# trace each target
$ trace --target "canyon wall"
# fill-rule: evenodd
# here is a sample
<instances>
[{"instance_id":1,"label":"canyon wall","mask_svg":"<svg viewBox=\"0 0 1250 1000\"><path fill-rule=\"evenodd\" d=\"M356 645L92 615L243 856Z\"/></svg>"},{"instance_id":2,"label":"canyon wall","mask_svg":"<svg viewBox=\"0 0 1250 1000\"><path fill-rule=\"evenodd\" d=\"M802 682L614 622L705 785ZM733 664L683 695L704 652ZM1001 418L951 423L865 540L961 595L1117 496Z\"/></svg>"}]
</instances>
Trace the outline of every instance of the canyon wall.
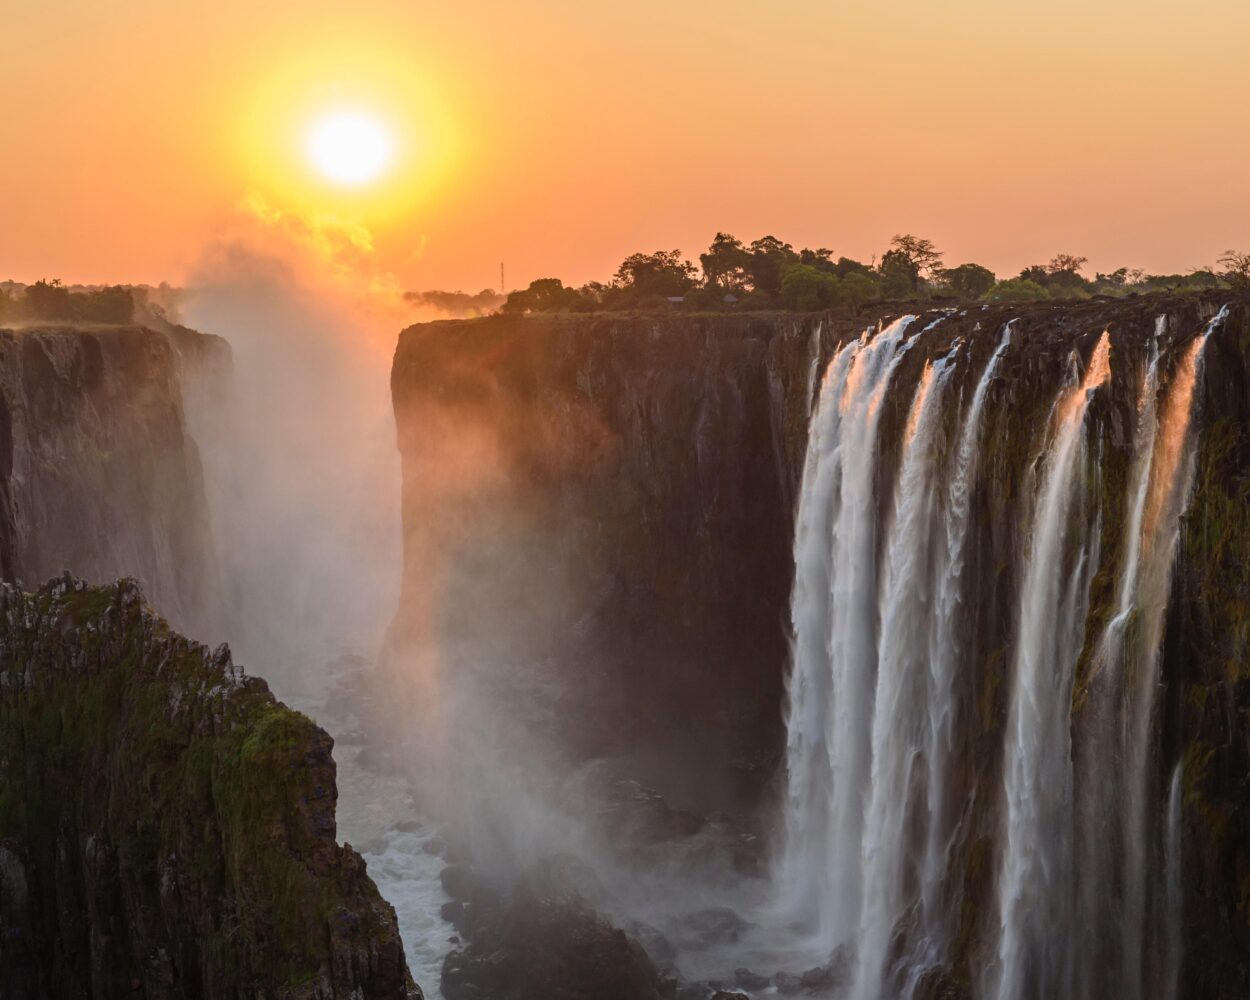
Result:
<instances>
[{"instance_id":1,"label":"canyon wall","mask_svg":"<svg viewBox=\"0 0 1250 1000\"><path fill-rule=\"evenodd\" d=\"M196 634L214 634L220 589L197 447L185 431L184 385L206 393L229 370L229 347L223 340L174 326L163 332L139 327L43 326L0 331L0 571L5 579L34 585L67 569L98 582L129 575L141 580L151 601L178 626Z\"/></svg>"},{"instance_id":2,"label":"canyon wall","mask_svg":"<svg viewBox=\"0 0 1250 1000\"><path fill-rule=\"evenodd\" d=\"M221 338L162 323L160 329L105 325L39 326L0 331L0 651L0 1000L31 1000L72 995L177 997L420 998L407 970L393 910L380 896L357 853L336 843L334 743L324 730L274 700L264 681L244 676L224 646L212 653L172 631L220 638L230 621L236 589L221 574L198 448L188 429L187 411L222 414L230 405L231 350ZM63 570L106 586L91 588Z\"/></svg>"},{"instance_id":3,"label":"canyon wall","mask_svg":"<svg viewBox=\"0 0 1250 1000\"><path fill-rule=\"evenodd\" d=\"M426 695L447 673L492 664L500 677L541 676L548 706L539 716L578 759L603 758L689 808L773 811L783 767L795 515L811 411L824 370L837 350L891 311L867 315L506 317L411 327L399 339L392 380L404 474L405 577L389 668ZM1072 769L1078 773L1077 799L1137 764L1147 771L1151 813L1178 812L1183 928L1185 995L1244 996L1250 944L1247 805L1250 585L1250 308L1245 300L1213 295L931 310L914 321L918 349L903 351L880 410L873 469L875 518L884 527L910 428L911 392L929 366L961 354L948 378L949 414L933 432L941 455L949 454L957 419L1011 322L1010 346L987 390L977 484L969 497L966 634L960 634L951 781L963 806L948 877L955 897L950 957L922 988L965 995L991 958L998 859L1005 827L1003 758L1023 584L1058 391L1090 364L1103 331L1109 332L1110 372L1090 397L1072 517L1090 540L1088 598L1071 691ZM1127 758L1089 738L1100 726L1099 641L1115 613L1130 556L1125 552L1139 410L1154 350L1162 386L1177 383L1184 353L1226 303L1231 309L1208 337L1193 407L1195 488L1181 522L1148 743ZM1116 877L1089 882L1091 914L1120 908L1130 890ZM1054 572L1075 572L1078 551L1073 540L1058 550ZM1151 921L1162 919L1164 889L1151 890ZM1165 965L1162 937L1144 961ZM1100 930L1080 947L1097 949Z\"/></svg>"},{"instance_id":4,"label":"canyon wall","mask_svg":"<svg viewBox=\"0 0 1250 1000\"><path fill-rule=\"evenodd\" d=\"M72 996L216 997L373 998L420 1000L406 967L393 910L368 878L360 855L336 842L334 741L311 721L276 702L263 681L243 675L224 646L213 652L178 635L146 607L133 580L95 589L67 575L30 595L5 584L0 592L0 997L11 1000Z\"/></svg>"}]
</instances>

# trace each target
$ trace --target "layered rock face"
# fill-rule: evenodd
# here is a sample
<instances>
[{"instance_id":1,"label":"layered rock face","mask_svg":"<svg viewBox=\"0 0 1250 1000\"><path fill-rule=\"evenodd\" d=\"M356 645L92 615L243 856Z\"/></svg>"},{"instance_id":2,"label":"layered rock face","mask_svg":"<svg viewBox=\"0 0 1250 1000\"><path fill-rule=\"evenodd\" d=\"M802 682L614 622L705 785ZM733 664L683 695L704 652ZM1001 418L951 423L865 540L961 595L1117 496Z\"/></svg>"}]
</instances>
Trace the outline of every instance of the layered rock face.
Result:
<instances>
[{"instance_id":1,"label":"layered rock face","mask_svg":"<svg viewBox=\"0 0 1250 1000\"><path fill-rule=\"evenodd\" d=\"M275 700L262 680L245 676L224 646L213 652L178 635L146 607L133 580L97 589L66 576L29 595L5 584L0 594L0 997L11 1000L72 996L373 998L420 1000L404 960L393 909L379 895L356 851L335 842L335 767L329 734Z\"/></svg>"},{"instance_id":2,"label":"layered rock face","mask_svg":"<svg viewBox=\"0 0 1250 1000\"><path fill-rule=\"evenodd\" d=\"M157 331L140 327L92 327L35 327L0 331L0 569L5 579L35 583L68 569L96 581L131 575L141 580L152 602L177 625L203 635L214 622L219 585L197 449L185 431L183 387L194 384L207 393L229 365L229 348L223 340L181 328Z\"/></svg>"},{"instance_id":3,"label":"layered rock face","mask_svg":"<svg viewBox=\"0 0 1250 1000\"><path fill-rule=\"evenodd\" d=\"M840 347L894 312L862 317L503 317L414 327L402 334L392 375L404 478L405 590L392 638L401 650L393 669L419 673L419 685L478 660L502 663L504 673L537 662L556 680L546 721L579 756L614 756L680 803L708 808L769 804L771 783L783 770L794 527L809 422L821 375ZM996 307L920 315L911 333L941 321L903 353L881 402L878 442L871 459L878 557L894 515L890 512L912 415L928 367L947 359L944 412L932 434L944 463L954 449L961 417L1010 320L1010 347L988 389L976 484L970 499L955 708L960 722L951 746L949 781L962 806L948 882L954 893L946 964L925 972L918 995L978 993L980 970L994 960L995 921L1007 807L1004 804L1004 740L1012 709L1024 582L1064 388L1093 363L1099 340L1107 330L1111 367L1086 404L1070 519L1078 527L1058 550L1054 572L1087 574L1083 635L1076 641L1070 711L1077 809L1092 789L1142 762L1153 816L1177 803L1185 995L1236 996L1245 994L1250 909L1244 775L1250 763L1246 630L1250 621L1250 307L1226 295ZM1136 430L1154 343L1159 348L1159 407L1179 391L1185 351L1223 304L1231 306L1208 340L1192 407L1194 438L1182 438L1178 457L1158 445L1158 461L1186 461L1186 440L1196 441L1194 489L1181 519L1150 733L1139 754L1090 737L1127 710L1106 700L1099 648L1132 570L1125 524L1132 512ZM1126 906L1133 891L1118 875L1087 881L1104 899L1083 899L1091 915ZM1086 935L1083 950L1107 945L1104 973L1090 961L1088 990L1116 983L1121 944ZM1146 923L1162 927L1163 872L1151 873ZM1163 969L1168 941L1155 930L1142 967ZM1097 845L1097 827L1072 833L1078 848ZM1143 495L1148 525L1164 499ZM1150 866L1162 869L1162 839L1148 851ZM1145 627L1136 613L1127 619L1127 635Z\"/></svg>"}]
</instances>

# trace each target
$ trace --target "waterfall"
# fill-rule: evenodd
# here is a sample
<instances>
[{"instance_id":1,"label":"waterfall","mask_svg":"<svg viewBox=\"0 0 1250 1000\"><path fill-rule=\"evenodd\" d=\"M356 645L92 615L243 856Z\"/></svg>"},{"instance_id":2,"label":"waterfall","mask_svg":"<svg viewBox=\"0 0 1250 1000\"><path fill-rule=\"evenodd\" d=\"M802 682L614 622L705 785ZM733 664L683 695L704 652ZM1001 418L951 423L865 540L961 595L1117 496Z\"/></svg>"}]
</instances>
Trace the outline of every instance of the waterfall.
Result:
<instances>
[{"instance_id":1,"label":"waterfall","mask_svg":"<svg viewBox=\"0 0 1250 1000\"><path fill-rule=\"evenodd\" d=\"M990 406L990 390L1014 341L1027 366L1037 344L1008 322L980 372L967 370L976 347L926 337L934 322L906 340L910 316L846 344L829 361L812 411L795 528L795 581L792 595L793 667L788 681L785 837L775 875L784 921L822 961L839 1000L875 1000L939 995L947 981L984 1000L1040 1000L1051 997L1175 998L1180 972L1181 765L1159 760L1158 695L1163 634L1181 521L1194 481L1194 412L1205 344L1226 314L1223 310L1186 344L1161 316L1148 343L1116 343L1117 380L1138 371L1135 412L1120 390L1090 414L1093 402L1111 381L1111 336L1103 331L1084 365L1074 351L1043 428L1012 424ZM987 560L1015 583L997 629L1005 661L983 683L1004 685L1006 720L990 732L1001 749L1000 813L986 820L965 808L982 774L998 774L999 760L967 760L962 735L995 714L994 703L968 684L973 629L986 609L972 605L969 565L984 566ZM1008 523L973 532L973 498L984 494L1018 505L1020 539ZM895 377L909 349L932 341L915 382ZM1007 447L984 437L990 411L996 431L1022 435ZM1125 453L1107 430L1121 425L1132 420ZM968 933L985 959L969 970ZM877 482L891 484L889 496L878 502ZM1112 543L1103 559L1104 518ZM970 901L991 913L969 916Z\"/></svg>"},{"instance_id":2,"label":"waterfall","mask_svg":"<svg viewBox=\"0 0 1250 1000\"><path fill-rule=\"evenodd\" d=\"M963 420L946 492L946 510L940 538L945 544L935 568L934 605L931 620L928 659L929 742L925 759L928 821L920 877L921 935L913 961L913 979L907 992L915 991L914 975L942 961L948 932L947 901L943 892L958 803L952 801L947 787L954 740L956 676L962 652L959 639L958 613L963 601L962 587L973 484L976 480L983 410L988 391L1011 340L1013 321L1005 325L998 345L985 366Z\"/></svg>"},{"instance_id":3,"label":"waterfall","mask_svg":"<svg viewBox=\"0 0 1250 1000\"><path fill-rule=\"evenodd\" d=\"M1173 770L1170 786L1168 805L1168 817L1165 853L1166 896L1165 901L1165 962L1163 982L1163 1000L1176 1000L1179 992L1179 979L1182 951L1182 910L1183 904L1181 838L1182 808L1182 765L1179 761Z\"/></svg>"},{"instance_id":4,"label":"waterfall","mask_svg":"<svg viewBox=\"0 0 1250 1000\"><path fill-rule=\"evenodd\" d=\"M1082 631L1084 604L1093 561L1093 532L1086 537L1073 506L1084 493L1084 418L1093 395L1110 377L1109 338L1105 332L1096 346L1079 387L1064 390L1055 408L1055 427L1048 452L1021 592L1013 686L1005 749L1004 777L1006 828L998 890L1000 930L992 993L1002 1000L1015 1000L1024 996L1057 997L1071 995L1069 934L1071 927L1070 877L1072 780L1069 749L1069 709L1074 668ZM1076 554L1066 559L1072 529L1076 531Z\"/></svg>"},{"instance_id":5,"label":"waterfall","mask_svg":"<svg viewBox=\"0 0 1250 1000\"><path fill-rule=\"evenodd\" d=\"M900 473L896 485L881 596L881 637L872 725L869 799L862 848L864 887L853 995L868 1000L881 996L891 938L904 907L907 870L911 857L906 835L917 822L924 798L917 794L917 769L928 740L926 662L928 649L927 610L932 598L927 589L932 543L936 542L935 436L940 425L942 394L950 370L948 358L927 364L915 392L906 427Z\"/></svg>"},{"instance_id":6,"label":"waterfall","mask_svg":"<svg viewBox=\"0 0 1250 1000\"><path fill-rule=\"evenodd\" d=\"M873 336L868 332L839 351L826 372L813 418L801 486L795 537L796 578L792 599L793 665L788 684L786 846L781 873L786 908L828 952L848 940L858 919L861 875L858 855L840 849L840 845L861 843L862 801L869 779L869 724L877 640L874 487L876 433L886 389L903 352L898 348L913 317L907 316Z\"/></svg>"}]
</instances>

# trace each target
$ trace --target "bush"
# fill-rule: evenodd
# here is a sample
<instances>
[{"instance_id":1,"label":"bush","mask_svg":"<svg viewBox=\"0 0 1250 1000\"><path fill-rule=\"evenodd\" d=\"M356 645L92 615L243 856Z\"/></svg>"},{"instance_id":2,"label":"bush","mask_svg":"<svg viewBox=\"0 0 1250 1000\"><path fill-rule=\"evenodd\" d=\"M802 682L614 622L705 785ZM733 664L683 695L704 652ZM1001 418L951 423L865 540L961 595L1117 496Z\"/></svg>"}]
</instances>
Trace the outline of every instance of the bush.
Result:
<instances>
[{"instance_id":1,"label":"bush","mask_svg":"<svg viewBox=\"0 0 1250 1000\"><path fill-rule=\"evenodd\" d=\"M808 312L829 308L841 302L841 282L835 275L808 265L798 264L786 267L781 280L781 298L785 308L793 311Z\"/></svg>"},{"instance_id":2,"label":"bush","mask_svg":"<svg viewBox=\"0 0 1250 1000\"><path fill-rule=\"evenodd\" d=\"M1048 299L1050 295L1046 288L1029 279L1021 278L1016 278L999 282L983 296L984 300L995 302L1034 301Z\"/></svg>"}]
</instances>

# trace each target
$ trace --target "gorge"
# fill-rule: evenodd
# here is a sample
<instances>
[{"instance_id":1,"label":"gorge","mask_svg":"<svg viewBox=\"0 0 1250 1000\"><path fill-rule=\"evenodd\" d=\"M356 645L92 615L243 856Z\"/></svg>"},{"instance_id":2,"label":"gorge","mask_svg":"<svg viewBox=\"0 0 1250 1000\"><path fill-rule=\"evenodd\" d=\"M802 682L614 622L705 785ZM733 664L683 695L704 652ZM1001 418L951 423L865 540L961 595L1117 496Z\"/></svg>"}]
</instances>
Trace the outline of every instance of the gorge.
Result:
<instances>
[{"instance_id":1,"label":"gorge","mask_svg":"<svg viewBox=\"0 0 1250 1000\"><path fill-rule=\"evenodd\" d=\"M332 387L337 366L248 350L229 309L194 318L236 345L181 329L20 330L2 335L4 577L30 585L67 569L96 583L138 576L151 611L129 583L98 591L65 577L30 596L6 589L1 644L4 757L30 766L19 799L54 779L75 816L5 805L0 911L0 969L26 958L16 998L52 995L11 935L91 943L92 967L68 971L103 996L131 987L131 965L165 948L168 963L136 977L151 995L180 995L161 970L205 969L200 996L235 996L240 988L178 946L220 932L226 912L169 895L165 840L188 858L187 816L219 824L201 859L209 884L245 885L255 865L289 865L313 879L269 895L331 914L294 979L264 988L289 996L413 996L397 934L427 995L466 998L824 995L845 998L1238 997L1250 989L1247 668L1250 658L1250 302L1227 291L1085 302L869 308L862 313L508 315L414 326L401 333L390 374L402 485L369 442L325 478L311 456L376 427L351 407L370 393L295 390L273 379ZM250 666L339 739L339 819L330 736L293 712L296 750L252 790L286 814L286 833L231 854L229 739L266 752L271 696L227 657L175 637L153 612L194 637L244 644ZM76 785L103 779L104 750L58 759L53 731L30 723L30 690L50 717L85 719L96 698L121 729L100 728L102 746L138 755L174 826L128 840L136 789L116 784L113 813ZM95 906L91 933L56 923L46 902L14 910L13 873ZM217 774L175 795L159 767L194 776L210 730ZM193 704L176 694L162 661L212 673ZM176 738L121 709L135 697L167 705ZM270 395L292 408L329 401L298 428L248 401ZM41 681L70 666L97 678L97 688ZM223 464L221 451L250 432L250 464ZM212 698L252 705L221 730ZM339 830L361 832L360 855L334 842ZM397 596L388 589L389 558L403 556ZM103 885L129 885L115 910ZM373 505L343 513L346 496Z\"/></svg>"},{"instance_id":2,"label":"gorge","mask_svg":"<svg viewBox=\"0 0 1250 1000\"><path fill-rule=\"evenodd\" d=\"M941 310L918 316L500 318L410 328L401 338L392 378L405 476L405 581L388 670L415 680L411 710L470 702L475 735L524 714L528 738L469 764L455 731L442 737L465 780L521 757L563 770L553 785L498 783L469 812L481 866L505 879L545 854L580 851L607 885L584 890L622 926L680 942L707 911L731 910L744 924L716 941L676 948L678 970L730 987L830 991L839 996L1237 996L1242 986L1246 909L1239 892L1242 674L1245 612L1247 311L1243 301L1191 297ZM601 789L605 774L658 790L670 807L707 820L693 839L731 856L715 863L648 849L655 872L637 872L637 830L569 803L585 793L589 758ZM713 818L725 811L751 843L746 864ZM517 831L535 813L561 817L549 830ZM503 855L487 831L509 830ZM614 865L648 888L630 890Z\"/></svg>"}]
</instances>

